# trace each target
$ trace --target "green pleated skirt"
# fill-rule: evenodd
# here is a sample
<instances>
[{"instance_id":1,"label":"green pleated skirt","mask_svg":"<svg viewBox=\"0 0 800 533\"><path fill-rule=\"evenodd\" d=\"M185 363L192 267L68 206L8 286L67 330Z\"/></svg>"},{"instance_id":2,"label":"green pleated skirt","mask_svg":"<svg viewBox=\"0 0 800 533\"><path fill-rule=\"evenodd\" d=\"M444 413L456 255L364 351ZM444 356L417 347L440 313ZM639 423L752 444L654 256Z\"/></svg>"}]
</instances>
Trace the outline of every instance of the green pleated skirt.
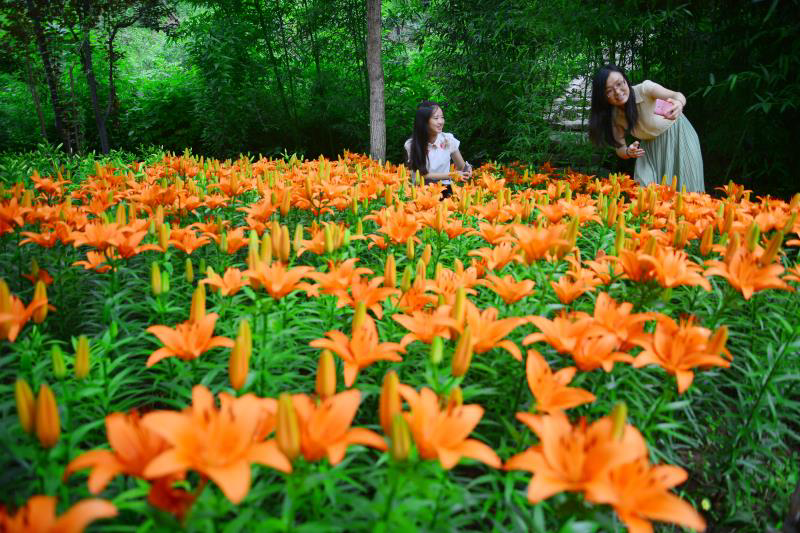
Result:
<instances>
[{"instance_id":1,"label":"green pleated skirt","mask_svg":"<svg viewBox=\"0 0 800 533\"><path fill-rule=\"evenodd\" d=\"M671 184L673 176L677 176L679 191L684 185L687 192L705 192L703 164L699 140L696 132L689 121L684 115L680 115L676 122L667 130L653 140L640 140L640 145L646 154L636 160L634 178L641 186L646 186L652 183L661 183L663 177L666 176L666 182Z\"/></svg>"}]
</instances>

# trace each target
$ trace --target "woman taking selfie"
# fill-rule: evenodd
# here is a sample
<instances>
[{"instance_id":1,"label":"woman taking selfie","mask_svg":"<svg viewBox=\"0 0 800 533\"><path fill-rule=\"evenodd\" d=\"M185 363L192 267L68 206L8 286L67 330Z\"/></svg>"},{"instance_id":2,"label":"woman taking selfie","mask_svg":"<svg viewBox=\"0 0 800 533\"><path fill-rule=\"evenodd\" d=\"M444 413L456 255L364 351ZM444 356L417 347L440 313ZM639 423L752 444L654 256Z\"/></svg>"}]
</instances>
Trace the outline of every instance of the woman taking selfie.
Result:
<instances>
[{"instance_id":1,"label":"woman taking selfie","mask_svg":"<svg viewBox=\"0 0 800 533\"><path fill-rule=\"evenodd\" d=\"M590 139L597 145L607 144L615 148L617 155L622 159L636 158L634 179L642 186L661 182L663 175L670 184L674 175L678 177L678 190L684 187L687 192L705 192L702 158L698 136L682 112L686 104L686 96L648 80L640 84L632 86L624 72L616 65L606 65L599 70L593 79L589 128ZM626 136L632 136L639 140L628 145Z\"/></svg>"},{"instance_id":2,"label":"woman taking selfie","mask_svg":"<svg viewBox=\"0 0 800 533\"><path fill-rule=\"evenodd\" d=\"M417 106L411 138L405 142L405 148L408 156L407 160L413 176L418 172L426 184L438 183L447 187L443 193L444 199L452 194L450 168L451 160L460 175L467 177L471 175L471 166L465 162L459 151L460 141L451 134L443 132L444 120L442 109L436 102L428 101L423 101Z\"/></svg>"}]
</instances>

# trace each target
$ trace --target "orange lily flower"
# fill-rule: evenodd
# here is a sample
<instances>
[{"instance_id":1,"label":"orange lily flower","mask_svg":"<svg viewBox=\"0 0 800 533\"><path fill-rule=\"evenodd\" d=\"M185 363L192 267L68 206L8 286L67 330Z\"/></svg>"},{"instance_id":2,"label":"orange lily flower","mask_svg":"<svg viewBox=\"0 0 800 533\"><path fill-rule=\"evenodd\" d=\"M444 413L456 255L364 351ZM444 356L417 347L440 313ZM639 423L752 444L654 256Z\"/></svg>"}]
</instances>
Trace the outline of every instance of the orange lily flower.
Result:
<instances>
[{"instance_id":1,"label":"orange lily flower","mask_svg":"<svg viewBox=\"0 0 800 533\"><path fill-rule=\"evenodd\" d=\"M628 528L630 533L652 533L653 530L649 520L655 520L677 524L698 531L705 531L706 523L702 516L688 503L671 493L669 489L687 480L686 471L679 467L670 465L651 466L646 458L641 458L634 461L612 468L607 474L606 486L596 494L587 494L587 499L596 503L604 503L612 505L619 518Z\"/></svg>"},{"instance_id":2,"label":"orange lily flower","mask_svg":"<svg viewBox=\"0 0 800 533\"><path fill-rule=\"evenodd\" d=\"M545 341L560 353L572 353L583 336L592 325L592 319L583 313L573 313L569 315L563 314L556 316L552 321L540 316L530 316L528 320L542 331L538 333L533 333L523 338L523 345L528 345L540 341Z\"/></svg>"},{"instance_id":3,"label":"orange lily flower","mask_svg":"<svg viewBox=\"0 0 800 533\"><path fill-rule=\"evenodd\" d=\"M121 258L127 259L147 250L160 250L159 246L152 244L139 245L147 234L147 230L127 231L123 227L113 246Z\"/></svg>"},{"instance_id":4,"label":"orange lily flower","mask_svg":"<svg viewBox=\"0 0 800 533\"><path fill-rule=\"evenodd\" d=\"M611 336L616 339L614 347L623 350L628 350L635 346L635 341L647 340L651 336L644 331L644 323L656 317L655 313L631 313L634 304L627 302L619 304L606 293L598 293L593 316L594 322L589 332L589 336L597 334Z\"/></svg>"},{"instance_id":5,"label":"orange lily flower","mask_svg":"<svg viewBox=\"0 0 800 533\"><path fill-rule=\"evenodd\" d=\"M488 274L485 279L477 282L489 288L502 298L505 303L510 305L532 294L535 283L531 280L522 280L518 281L510 274L503 277L502 278L493 274Z\"/></svg>"},{"instance_id":6,"label":"orange lily flower","mask_svg":"<svg viewBox=\"0 0 800 533\"><path fill-rule=\"evenodd\" d=\"M626 250L619 250L617 257L609 257L609 260L618 261L622 268L626 277L632 281L643 282L652 279L652 273L653 263L645 259L645 254L640 251Z\"/></svg>"},{"instance_id":7,"label":"orange lily flower","mask_svg":"<svg viewBox=\"0 0 800 533\"><path fill-rule=\"evenodd\" d=\"M100 499L86 499L75 504L61 516L56 517L56 498L49 496L37 495L31 497L24 506L13 515L9 514L4 508L0 506L0 531L7 533L80 533L91 523L98 519L115 517L117 513L116 507L110 502Z\"/></svg>"},{"instance_id":8,"label":"orange lily flower","mask_svg":"<svg viewBox=\"0 0 800 533\"><path fill-rule=\"evenodd\" d=\"M799 263L788 269L786 274L783 279L786 281L791 281L795 282L800 283L800 263Z\"/></svg>"},{"instance_id":9,"label":"orange lily flower","mask_svg":"<svg viewBox=\"0 0 800 533\"><path fill-rule=\"evenodd\" d=\"M479 236L492 246L496 246L504 242L512 241L514 239L509 235L510 225L479 223L479 230L473 230L470 234Z\"/></svg>"},{"instance_id":10,"label":"orange lily flower","mask_svg":"<svg viewBox=\"0 0 800 533\"><path fill-rule=\"evenodd\" d=\"M331 294L336 294L341 291L344 291L354 283L358 281L362 275L368 275L374 273L371 269L364 267L354 267L359 258L350 258L337 265L329 260L327 272L311 271L307 277L319 283L316 293Z\"/></svg>"},{"instance_id":11,"label":"orange lily flower","mask_svg":"<svg viewBox=\"0 0 800 533\"><path fill-rule=\"evenodd\" d=\"M107 256L110 252L112 259L120 258L112 250L108 250L105 252L87 251L87 261L77 261L71 264L74 266L83 266L85 270L93 270L99 273L104 273L112 269Z\"/></svg>"},{"instance_id":12,"label":"orange lily flower","mask_svg":"<svg viewBox=\"0 0 800 533\"><path fill-rule=\"evenodd\" d=\"M196 250L210 242L210 237L203 235L199 236L191 229L186 228L182 231L173 230L170 235L169 244L170 244L190 255ZM227 239L231 239L229 234ZM230 249L230 240L228 241Z\"/></svg>"},{"instance_id":13,"label":"orange lily flower","mask_svg":"<svg viewBox=\"0 0 800 533\"><path fill-rule=\"evenodd\" d=\"M711 290L710 283L703 276L701 267L690 260L685 251L658 247L653 255L642 254L638 260L649 266L652 277L663 287L667 288L682 285L700 286L707 291Z\"/></svg>"},{"instance_id":14,"label":"orange lily flower","mask_svg":"<svg viewBox=\"0 0 800 533\"><path fill-rule=\"evenodd\" d=\"M400 344L388 342L381 344L374 320L367 314L363 324L352 332L352 337L348 338L344 333L334 330L326 332L327 338L316 339L309 342L310 346L321 349L329 349L343 360L344 366L344 379L346 387L351 387L355 381L359 371L377 361L384 360L398 362L403 360L399 354L406 351Z\"/></svg>"},{"instance_id":15,"label":"orange lily flower","mask_svg":"<svg viewBox=\"0 0 800 533\"><path fill-rule=\"evenodd\" d=\"M288 460L279 450L274 440L263 440L274 429L277 407L275 400L262 399L250 394L237 398L224 393L219 393L220 407L216 408L213 396L205 386L197 385L192 390L192 406L182 412L158 411L149 413L142 418L142 426L165 439L172 446L152 460L145 469L144 474L146 478L159 478L191 469L201 473L216 483L231 502L237 504L248 494L251 480L251 463L257 463L285 472L291 472L291 465Z\"/></svg>"},{"instance_id":16,"label":"orange lily flower","mask_svg":"<svg viewBox=\"0 0 800 533\"><path fill-rule=\"evenodd\" d=\"M360 402L360 392L356 390L348 390L322 400L318 405L310 396L302 394L292 395L292 402L296 412L301 438L301 452L307 461L316 461L326 457L332 465L337 465L344 457L348 446L356 444L368 446L384 451L388 448L383 438L373 431L363 428L350 428Z\"/></svg>"},{"instance_id":17,"label":"orange lily flower","mask_svg":"<svg viewBox=\"0 0 800 533\"><path fill-rule=\"evenodd\" d=\"M108 247L117 246L119 239L123 236L117 223L108 223L99 222L87 224L82 231L76 231L72 233L73 241L73 246L77 248L82 245L87 245L104 252Z\"/></svg>"},{"instance_id":18,"label":"orange lily flower","mask_svg":"<svg viewBox=\"0 0 800 533\"><path fill-rule=\"evenodd\" d=\"M471 336L471 343L475 354L482 354L496 347L505 349L514 358L522 363L522 354L518 346L510 340L500 340L513 330L527 321L521 317L513 317L497 320L498 312L497 308L489 308L482 311L467 299L465 318L465 325L470 326Z\"/></svg>"},{"instance_id":19,"label":"orange lily flower","mask_svg":"<svg viewBox=\"0 0 800 533\"><path fill-rule=\"evenodd\" d=\"M227 268L223 276L221 276L208 267L206 278L200 281L200 284L205 284L219 291L222 296L230 296L235 294L248 282L243 276L243 272L235 267L231 267Z\"/></svg>"},{"instance_id":20,"label":"orange lily flower","mask_svg":"<svg viewBox=\"0 0 800 533\"><path fill-rule=\"evenodd\" d=\"M464 287L468 295L477 293L472 287L478 283L478 273L476 268L472 267L464 269L459 266L455 271L446 268L442 268L435 280L428 281L426 284L428 290L437 294L441 294L446 296L455 294L458 289Z\"/></svg>"},{"instance_id":21,"label":"orange lily flower","mask_svg":"<svg viewBox=\"0 0 800 533\"><path fill-rule=\"evenodd\" d=\"M142 425L138 413L134 411L129 414L113 413L105 418L107 437L112 450L94 450L84 453L70 462L64 473L65 479L78 470L91 468L88 483L89 491L93 494L97 494L103 490L113 478L120 474L125 474L144 479L144 472L149 462L168 448L168 443L156 433L150 431Z\"/></svg>"},{"instance_id":22,"label":"orange lily flower","mask_svg":"<svg viewBox=\"0 0 800 533\"><path fill-rule=\"evenodd\" d=\"M384 224L379 228L378 232L386 234L393 243L400 244L405 244L409 239L413 239L418 242L420 240L413 236L420 230L421 222L417 220L416 216L399 209L396 209L391 217L386 220Z\"/></svg>"},{"instance_id":23,"label":"orange lily flower","mask_svg":"<svg viewBox=\"0 0 800 533\"><path fill-rule=\"evenodd\" d=\"M381 287L383 280L383 276L378 276L368 281L360 279L354 280L350 287L349 293L345 290L340 290L335 293L338 298L337 308L348 306L355 308L358 302L363 302L368 310L372 311L375 317L380 320L383 316L383 312L382 303L391 296L395 296L400 294L400 290L393 288Z\"/></svg>"},{"instance_id":24,"label":"orange lily flower","mask_svg":"<svg viewBox=\"0 0 800 533\"><path fill-rule=\"evenodd\" d=\"M516 258L518 251L511 243L503 242L491 248L486 247L472 250L467 254L471 256L480 257L488 270L501 270L512 261Z\"/></svg>"},{"instance_id":25,"label":"orange lily flower","mask_svg":"<svg viewBox=\"0 0 800 533\"><path fill-rule=\"evenodd\" d=\"M437 301L436 296L427 293L428 281L421 277L415 279L409 290L405 291L399 299L395 302L395 306L404 313L407 313L421 310L430 305L435 305Z\"/></svg>"},{"instance_id":26,"label":"orange lily flower","mask_svg":"<svg viewBox=\"0 0 800 533\"><path fill-rule=\"evenodd\" d=\"M25 207L21 207L17 198L13 196L7 204L0 200L0 235L13 231L13 226L15 225L21 227L25 224L24 217L32 209Z\"/></svg>"},{"instance_id":27,"label":"orange lily flower","mask_svg":"<svg viewBox=\"0 0 800 533\"><path fill-rule=\"evenodd\" d=\"M451 315L451 306L443 305L430 312L415 310L410 315L404 314L396 314L392 316L394 320L410 331L401 340L400 345L405 347L415 340L421 341L426 344L430 344L436 336L446 339L451 338L451 328L458 329L458 323Z\"/></svg>"},{"instance_id":28,"label":"orange lily flower","mask_svg":"<svg viewBox=\"0 0 800 533\"><path fill-rule=\"evenodd\" d=\"M572 302L584 293L594 291L593 287L589 285L583 280L572 281L567 274L559 278L557 282L551 280L550 284L560 301L565 304L568 304Z\"/></svg>"},{"instance_id":29,"label":"orange lily flower","mask_svg":"<svg viewBox=\"0 0 800 533\"><path fill-rule=\"evenodd\" d=\"M301 288L300 279L311 276L309 275L315 270L309 266L299 266L288 269L286 265L280 262L275 262L268 264L264 261L258 261L252 268L244 272L252 285L257 285L265 288L273 299L278 300L295 290Z\"/></svg>"},{"instance_id":30,"label":"orange lily flower","mask_svg":"<svg viewBox=\"0 0 800 533\"><path fill-rule=\"evenodd\" d=\"M607 372L611 372L615 362L623 362L630 363L635 360L632 356L624 352L618 351L616 347L619 341L613 336L604 335L596 336L587 335L582 337L571 354L577 366L581 371L588 372L601 367Z\"/></svg>"},{"instance_id":31,"label":"orange lily flower","mask_svg":"<svg viewBox=\"0 0 800 533\"><path fill-rule=\"evenodd\" d=\"M9 293L7 302L0 302L0 340L6 339L14 343L20 331L40 307L49 305L47 299L34 299L26 306L15 296Z\"/></svg>"},{"instance_id":32,"label":"orange lily flower","mask_svg":"<svg viewBox=\"0 0 800 533\"><path fill-rule=\"evenodd\" d=\"M584 261L584 265L596 275L604 285L609 285L613 276L620 277L624 272L619 268L618 263L613 260L617 258L607 256L601 249L594 260L588 260Z\"/></svg>"},{"instance_id":33,"label":"orange lily flower","mask_svg":"<svg viewBox=\"0 0 800 533\"><path fill-rule=\"evenodd\" d=\"M175 356L185 360L193 360L214 347L223 347L232 348L235 342L229 338L218 336L212 337L214 326L220 315L211 312L194 321L188 321L180 324L174 329L164 325L156 325L148 327L146 331L156 336L165 346L151 353L145 365L149 368L164 358Z\"/></svg>"},{"instance_id":34,"label":"orange lily flower","mask_svg":"<svg viewBox=\"0 0 800 533\"><path fill-rule=\"evenodd\" d=\"M522 254L517 260L526 264L530 264L539 259L545 258L550 250L557 246L568 246L570 243L562 237L564 230L564 225L553 225L542 228L538 228L517 224L512 227L516 237L517 250L521 250Z\"/></svg>"},{"instance_id":35,"label":"orange lily flower","mask_svg":"<svg viewBox=\"0 0 800 533\"><path fill-rule=\"evenodd\" d=\"M553 413L551 412L568 409L595 401L595 395L583 389L567 386L575 376L577 369L573 367L567 367L553 373L546 360L535 350L528 350L526 364L526 375L529 388L536 401L535 407L538 412Z\"/></svg>"},{"instance_id":36,"label":"orange lily flower","mask_svg":"<svg viewBox=\"0 0 800 533\"><path fill-rule=\"evenodd\" d=\"M557 411L547 415L534 415L527 413L517 413L516 417L538 436L540 444L510 458L505 465L506 470L524 470L534 473L528 487L528 501L534 504L562 491L585 492L590 494L604 487L606 473L613 468L646 456L648 452L644 439L636 428L628 424L623 427L621 437L613 434L613 423L610 417L601 418L587 427L585 418L575 426L571 425L563 411Z\"/></svg>"},{"instance_id":37,"label":"orange lily flower","mask_svg":"<svg viewBox=\"0 0 800 533\"><path fill-rule=\"evenodd\" d=\"M475 439L467 438L480 421L484 412L483 408L476 404L462 405L458 402L448 402L446 409L441 409L436 394L426 386L419 393L405 385L400 385L399 390L401 395L410 406L410 413L404 413L421 458L426 459L438 459L442 467L448 470L452 468L464 457L477 460L495 468L500 468L501 460L489 446Z\"/></svg>"},{"instance_id":38,"label":"orange lily flower","mask_svg":"<svg viewBox=\"0 0 800 533\"><path fill-rule=\"evenodd\" d=\"M694 325L693 318L678 324L668 316L660 315L652 340L638 340L634 342L644 350L636 357L633 366L638 368L650 364L657 364L676 377L679 394L683 393L691 384L695 375L690 369L697 367L720 366L726 368L730 366L731 354L723 344L727 335L726 330L719 330L712 336L710 330ZM729 359L720 357L720 353L725 354Z\"/></svg>"},{"instance_id":39,"label":"orange lily flower","mask_svg":"<svg viewBox=\"0 0 800 533\"><path fill-rule=\"evenodd\" d=\"M742 247L734 254L729 263L717 260L708 260L704 263L709 267L704 274L707 278L714 275L725 278L729 284L741 292L745 300L749 300L755 292L771 288L791 291L794 289L779 277L784 271L783 266L777 263L771 263L765 266L760 265L758 259Z\"/></svg>"},{"instance_id":40,"label":"orange lily flower","mask_svg":"<svg viewBox=\"0 0 800 533\"><path fill-rule=\"evenodd\" d=\"M27 237L20 241L20 245L29 243L35 244L41 247L51 248L60 241L60 235L55 231L42 230L40 233L32 232L20 232L20 235Z\"/></svg>"}]
</instances>

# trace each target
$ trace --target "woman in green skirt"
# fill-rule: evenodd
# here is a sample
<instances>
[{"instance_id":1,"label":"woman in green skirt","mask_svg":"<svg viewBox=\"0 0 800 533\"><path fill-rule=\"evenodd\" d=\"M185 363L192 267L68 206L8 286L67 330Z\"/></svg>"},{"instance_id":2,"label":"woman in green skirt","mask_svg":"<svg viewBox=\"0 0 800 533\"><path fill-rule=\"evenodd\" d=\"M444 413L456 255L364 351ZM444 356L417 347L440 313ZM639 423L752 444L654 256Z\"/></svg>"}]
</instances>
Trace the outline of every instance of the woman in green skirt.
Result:
<instances>
[{"instance_id":1,"label":"woman in green skirt","mask_svg":"<svg viewBox=\"0 0 800 533\"><path fill-rule=\"evenodd\" d=\"M677 176L679 190L683 188L688 192L705 192L702 157L698 137L694 129L682 112L686 104L686 98L682 93L673 91L649 80L637 85L631 85L623 70L614 65L606 65L599 70L593 80L589 126L590 139L597 145L607 144L615 148L617 155L623 159L636 158L634 178L642 186L661 182L666 175L667 183L671 183L673 176ZM628 135L639 139L630 144L625 141Z\"/></svg>"}]
</instances>

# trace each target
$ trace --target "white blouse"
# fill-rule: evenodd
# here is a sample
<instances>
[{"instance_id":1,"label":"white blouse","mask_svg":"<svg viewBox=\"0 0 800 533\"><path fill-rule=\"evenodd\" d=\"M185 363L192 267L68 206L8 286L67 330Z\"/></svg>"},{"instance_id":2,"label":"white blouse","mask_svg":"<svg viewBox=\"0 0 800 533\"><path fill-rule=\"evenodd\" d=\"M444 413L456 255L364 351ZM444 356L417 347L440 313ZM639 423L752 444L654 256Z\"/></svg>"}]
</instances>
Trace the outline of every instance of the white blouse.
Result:
<instances>
[{"instance_id":1,"label":"white blouse","mask_svg":"<svg viewBox=\"0 0 800 533\"><path fill-rule=\"evenodd\" d=\"M437 137L433 143L428 142L428 173L432 173L437 174L442 173L446 173L450 172L451 156L452 153L458 151L461 142L450 133L438 133ZM410 159L411 139L408 139L404 144L407 154L409 161ZM452 183L450 179L446 179L439 182L444 185Z\"/></svg>"}]
</instances>

